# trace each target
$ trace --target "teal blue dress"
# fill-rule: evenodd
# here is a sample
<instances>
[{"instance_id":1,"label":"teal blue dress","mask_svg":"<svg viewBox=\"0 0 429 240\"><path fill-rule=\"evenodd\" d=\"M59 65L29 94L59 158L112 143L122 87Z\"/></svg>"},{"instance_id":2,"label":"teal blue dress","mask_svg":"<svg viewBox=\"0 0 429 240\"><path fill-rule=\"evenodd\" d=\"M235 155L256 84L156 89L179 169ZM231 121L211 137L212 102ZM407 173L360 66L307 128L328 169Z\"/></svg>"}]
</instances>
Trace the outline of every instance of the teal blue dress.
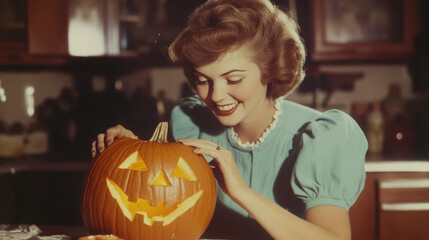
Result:
<instances>
[{"instance_id":1,"label":"teal blue dress","mask_svg":"<svg viewBox=\"0 0 429 240\"><path fill-rule=\"evenodd\" d=\"M311 108L282 99L276 101L276 112L272 123L257 142L249 144L241 143L232 128L222 126L198 97L190 97L181 100L177 106L173 109L170 124L174 139L185 138L207 139L227 149L231 152L244 180L250 188L281 206L299 217L303 218L306 210L319 205L333 205L349 210L358 197L364 186L365 178L364 161L368 145L364 134L356 122L347 114L338 110L330 110L322 113ZM263 229L252 219L247 212L236 204L218 187L218 203L212 223L207 232L215 233L217 238L245 239L270 239Z\"/></svg>"}]
</instances>

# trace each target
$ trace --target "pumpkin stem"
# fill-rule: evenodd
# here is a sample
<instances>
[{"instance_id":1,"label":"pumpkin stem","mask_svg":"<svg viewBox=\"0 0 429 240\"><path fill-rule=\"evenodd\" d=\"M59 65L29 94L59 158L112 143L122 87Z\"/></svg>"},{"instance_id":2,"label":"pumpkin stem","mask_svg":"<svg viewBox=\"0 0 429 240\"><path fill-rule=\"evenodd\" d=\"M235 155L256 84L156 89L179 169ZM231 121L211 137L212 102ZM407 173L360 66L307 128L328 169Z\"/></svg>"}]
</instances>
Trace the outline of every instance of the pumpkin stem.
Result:
<instances>
[{"instance_id":1,"label":"pumpkin stem","mask_svg":"<svg viewBox=\"0 0 429 240\"><path fill-rule=\"evenodd\" d=\"M163 143L167 143L168 142L167 138L168 134L168 122L160 122L155 130L153 135L149 141L154 141Z\"/></svg>"}]
</instances>

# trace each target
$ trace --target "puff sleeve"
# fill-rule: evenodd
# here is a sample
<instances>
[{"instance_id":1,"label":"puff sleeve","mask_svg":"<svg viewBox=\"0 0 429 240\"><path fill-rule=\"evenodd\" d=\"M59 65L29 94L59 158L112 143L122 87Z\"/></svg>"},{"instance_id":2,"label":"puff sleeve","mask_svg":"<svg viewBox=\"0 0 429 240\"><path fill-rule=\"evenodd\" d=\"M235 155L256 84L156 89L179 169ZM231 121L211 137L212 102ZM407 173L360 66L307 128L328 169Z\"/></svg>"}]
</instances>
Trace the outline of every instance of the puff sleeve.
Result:
<instances>
[{"instance_id":1,"label":"puff sleeve","mask_svg":"<svg viewBox=\"0 0 429 240\"><path fill-rule=\"evenodd\" d=\"M303 126L298 132L301 142L301 146L296 161L291 182L293 190L297 197L303 200L307 210L314 206L323 205L333 205L341 207L347 210L353 205L363 188L365 180L364 160L368 145L364 134L358 125L349 115L337 110L331 110L322 114L317 118Z\"/></svg>"}]
</instances>

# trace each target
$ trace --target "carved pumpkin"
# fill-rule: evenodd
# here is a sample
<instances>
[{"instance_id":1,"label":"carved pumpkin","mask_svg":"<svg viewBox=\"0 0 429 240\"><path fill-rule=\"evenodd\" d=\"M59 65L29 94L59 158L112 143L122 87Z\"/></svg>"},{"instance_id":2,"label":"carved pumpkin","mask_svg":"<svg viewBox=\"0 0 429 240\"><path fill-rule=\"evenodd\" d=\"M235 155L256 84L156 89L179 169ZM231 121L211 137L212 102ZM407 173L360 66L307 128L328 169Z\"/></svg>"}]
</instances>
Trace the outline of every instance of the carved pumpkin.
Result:
<instances>
[{"instance_id":1,"label":"carved pumpkin","mask_svg":"<svg viewBox=\"0 0 429 240\"><path fill-rule=\"evenodd\" d=\"M203 234L209 223L213 214L216 201L216 184L211 168L203 157L193 153L192 148L179 143L166 143L167 124L161 122L151 140L145 141L127 138L122 138L117 140L95 159L90 164L84 183L81 206L81 212L85 225L90 228L91 232L98 234L114 234L122 238L130 240L135 239L197 239Z\"/></svg>"}]
</instances>

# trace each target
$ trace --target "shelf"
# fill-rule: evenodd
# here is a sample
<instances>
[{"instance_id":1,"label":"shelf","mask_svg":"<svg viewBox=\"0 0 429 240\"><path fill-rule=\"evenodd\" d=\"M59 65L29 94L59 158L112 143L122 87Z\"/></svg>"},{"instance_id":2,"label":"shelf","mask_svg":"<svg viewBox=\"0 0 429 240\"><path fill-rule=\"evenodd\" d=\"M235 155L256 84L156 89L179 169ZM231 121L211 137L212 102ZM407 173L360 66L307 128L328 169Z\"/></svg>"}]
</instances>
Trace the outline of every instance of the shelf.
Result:
<instances>
[{"instance_id":1,"label":"shelf","mask_svg":"<svg viewBox=\"0 0 429 240\"><path fill-rule=\"evenodd\" d=\"M13 23L12 22L10 23L0 23L0 29L3 30L23 30L25 31L26 29L26 27L25 23L21 22L17 22Z\"/></svg>"},{"instance_id":2,"label":"shelf","mask_svg":"<svg viewBox=\"0 0 429 240\"><path fill-rule=\"evenodd\" d=\"M32 55L22 52L0 53L0 71L14 71L18 70L22 71L29 70L55 70L73 72L84 72L90 74L97 74L108 75L113 77L149 67L171 66L172 64L166 55L159 51L154 51L146 53L130 52L123 52L118 55L109 55L99 56L81 57L62 55Z\"/></svg>"}]
</instances>

